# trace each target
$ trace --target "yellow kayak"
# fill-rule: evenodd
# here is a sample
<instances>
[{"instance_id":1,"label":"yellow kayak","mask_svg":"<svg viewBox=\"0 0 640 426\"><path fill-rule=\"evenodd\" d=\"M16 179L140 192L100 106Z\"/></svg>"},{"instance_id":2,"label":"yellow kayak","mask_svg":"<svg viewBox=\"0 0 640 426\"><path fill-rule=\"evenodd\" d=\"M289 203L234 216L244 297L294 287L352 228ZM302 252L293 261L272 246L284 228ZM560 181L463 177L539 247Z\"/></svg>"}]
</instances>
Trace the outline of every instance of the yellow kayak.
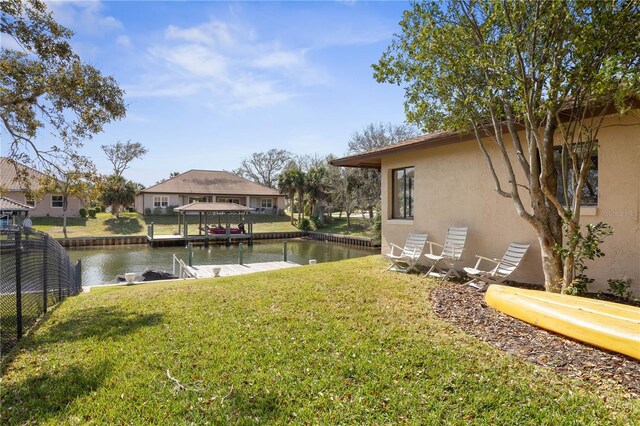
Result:
<instances>
[{"instance_id":1,"label":"yellow kayak","mask_svg":"<svg viewBox=\"0 0 640 426\"><path fill-rule=\"evenodd\" d=\"M640 360L640 308L609 302L580 297L521 289L499 285L490 285L486 293L485 299L488 305L508 315L553 332L599 347L627 355Z\"/></svg>"}]
</instances>

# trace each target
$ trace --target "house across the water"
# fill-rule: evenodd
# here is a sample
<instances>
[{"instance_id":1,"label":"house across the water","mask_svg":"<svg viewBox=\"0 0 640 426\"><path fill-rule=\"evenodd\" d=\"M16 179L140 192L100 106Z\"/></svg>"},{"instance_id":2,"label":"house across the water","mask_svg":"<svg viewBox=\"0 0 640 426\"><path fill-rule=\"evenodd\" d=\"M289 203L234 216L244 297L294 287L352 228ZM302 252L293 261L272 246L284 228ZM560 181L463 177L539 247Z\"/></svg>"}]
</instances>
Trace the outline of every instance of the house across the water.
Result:
<instances>
[{"instance_id":1,"label":"house across the water","mask_svg":"<svg viewBox=\"0 0 640 426\"><path fill-rule=\"evenodd\" d=\"M0 156L0 191L5 198L33 207L29 211L30 215L36 217L44 216L63 217L63 196L54 192L49 192L45 194L39 194L37 198L32 197L27 189L27 186L32 193L38 193L42 186L42 182L47 176L43 173L23 164L13 162L6 158ZM77 197L69 197L67 207L67 216L72 217L78 217L80 209L84 207L84 201Z\"/></svg>"},{"instance_id":2,"label":"house across the water","mask_svg":"<svg viewBox=\"0 0 640 426\"><path fill-rule=\"evenodd\" d=\"M473 266L476 254L492 258L501 258L510 242L526 243L531 245L520 267L510 278L516 281L535 283L544 283L539 243L534 229L516 214L513 200L499 196L494 190L494 183L474 135L443 132L411 139L364 153L337 159L331 162L335 166L374 168L381 170L382 186L382 253L389 252L389 243L402 245L410 232L429 233L429 240L442 244L448 226L469 227L468 236L462 265ZM601 246L606 256L588 264L587 276L596 279L590 290L607 290L607 279L629 279L635 296L640 294L640 111L636 110L623 117L613 115L606 117L598 134L599 148L593 159L594 166L581 211L582 224L604 222L613 226L614 232ZM525 206L529 205L527 190L521 192ZM502 163L496 162L498 176L503 176ZM496 154L495 142L487 141L486 147L493 147ZM514 153L510 152L513 164L517 164ZM505 133L505 143L509 145L510 137ZM526 181L521 172L516 178ZM508 183L502 178L503 187Z\"/></svg>"},{"instance_id":3,"label":"house across the water","mask_svg":"<svg viewBox=\"0 0 640 426\"><path fill-rule=\"evenodd\" d=\"M212 202L233 203L252 208L255 212L275 214L284 209L285 197L276 190L253 182L226 171L196 170L190 170L186 172L140 191L136 198L135 206L137 211L143 213L166 212L167 207L177 207L196 202Z\"/></svg>"}]
</instances>

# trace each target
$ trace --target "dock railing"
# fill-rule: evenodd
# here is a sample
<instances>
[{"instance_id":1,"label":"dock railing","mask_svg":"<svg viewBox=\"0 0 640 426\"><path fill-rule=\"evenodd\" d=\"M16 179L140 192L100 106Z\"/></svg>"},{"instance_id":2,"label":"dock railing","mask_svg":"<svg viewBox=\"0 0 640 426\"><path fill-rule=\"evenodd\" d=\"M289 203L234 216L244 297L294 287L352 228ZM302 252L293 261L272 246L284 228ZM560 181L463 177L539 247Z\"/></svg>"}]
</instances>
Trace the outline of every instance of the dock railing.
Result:
<instances>
[{"instance_id":1,"label":"dock railing","mask_svg":"<svg viewBox=\"0 0 640 426\"><path fill-rule=\"evenodd\" d=\"M191 271L187 266L184 261L183 261L174 254L173 253L172 266L172 274L180 279L185 278L197 278L197 275L191 272ZM177 270L177 275L176 273Z\"/></svg>"}]
</instances>

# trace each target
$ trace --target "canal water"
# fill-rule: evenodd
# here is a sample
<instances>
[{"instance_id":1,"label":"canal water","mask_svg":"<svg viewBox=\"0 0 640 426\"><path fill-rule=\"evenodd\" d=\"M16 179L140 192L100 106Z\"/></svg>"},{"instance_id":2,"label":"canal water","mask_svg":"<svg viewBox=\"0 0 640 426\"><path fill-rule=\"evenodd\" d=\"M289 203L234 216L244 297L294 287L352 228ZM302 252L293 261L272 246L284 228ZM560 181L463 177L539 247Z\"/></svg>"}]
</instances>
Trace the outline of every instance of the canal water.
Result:
<instances>
[{"instance_id":1,"label":"canal water","mask_svg":"<svg viewBox=\"0 0 640 426\"><path fill-rule=\"evenodd\" d=\"M114 246L71 248L66 249L74 261L82 259L83 286L100 285L114 281L117 275L121 275L127 272L141 273L150 268L171 272L173 254L187 263L187 249L183 247L165 247L153 248L146 245L124 245ZM287 256L289 261L300 264L308 264L310 259L314 259L321 263L361 257L379 253L379 250L311 240L289 240L287 244ZM239 246L210 245L207 249L203 246L193 246L193 265L230 264L238 263ZM283 241L275 241L263 242L257 241L251 246L243 245L243 263L253 263L283 261Z\"/></svg>"}]
</instances>

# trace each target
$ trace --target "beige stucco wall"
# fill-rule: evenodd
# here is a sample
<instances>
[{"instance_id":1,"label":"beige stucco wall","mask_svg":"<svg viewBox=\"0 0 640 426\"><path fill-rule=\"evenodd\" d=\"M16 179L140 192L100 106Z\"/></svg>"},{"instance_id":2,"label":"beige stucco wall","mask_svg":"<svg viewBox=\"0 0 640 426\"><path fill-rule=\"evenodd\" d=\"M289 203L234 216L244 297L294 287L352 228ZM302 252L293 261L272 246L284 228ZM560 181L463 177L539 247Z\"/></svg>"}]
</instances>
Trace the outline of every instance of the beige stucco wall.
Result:
<instances>
[{"instance_id":1,"label":"beige stucco wall","mask_svg":"<svg viewBox=\"0 0 640 426\"><path fill-rule=\"evenodd\" d=\"M135 206L136 212L144 213L146 208L150 208L153 213L154 207L153 203L154 199L154 196L169 196L169 206L179 206L183 205L182 200L180 196L176 194L140 194L136 196Z\"/></svg>"},{"instance_id":2,"label":"beige stucco wall","mask_svg":"<svg viewBox=\"0 0 640 426\"><path fill-rule=\"evenodd\" d=\"M29 214L34 217L48 216L55 217L63 217L63 211L62 207L52 207L51 202L52 194L46 194L40 199L36 200L36 204L34 209L30 210ZM79 212L80 208L84 207L84 203L78 197L70 197L68 201L67 212L67 217L79 217ZM22 192L7 192L4 196L22 203L26 203L27 199Z\"/></svg>"},{"instance_id":3,"label":"beige stucco wall","mask_svg":"<svg viewBox=\"0 0 640 426\"><path fill-rule=\"evenodd\" d=\"M136 197L135 206L137 212L144 213L145 208L151 208L152 212L154 210L153 203L154 196L159 196L164 195L169 197L169 206L181 206L189 203L189 197L204 197L210 194L195 194L197 195L190 194L186 195L174 194L140 194ZM213 195L213 200L214 202L221 198L238 198L241 205L251 205L251 199L256 200L256 197L225 195L221 195L217 196ZM273 196L274 207L275 206L280 209L284 209L285 197L283 196ZM257 200L259 200L264 197L257 197Z\"/></svg>"},{"instance_id":4,"label":"beige stucco wall","mask_svg":"<svg viewBox=\"0 0 640 426\"><path fill-rule=\"evenodd\" d=\"M513 202L497 194L483 157L475 140L434 148L423 149L382 158L383 252L389 251L389 241L402 246L409 232L427 232L431 241L442 243L448 226L468 226L469 232L463 262L464 266L473 266L476 254L492 257L501 257L509 243L513 241L532 244L520 268L511 276L514 280L537 283L544 282L539 247L534 229L517 215ZM614 226L614 232L601 247L607 256L588 264L587 275L596 280L589 290L606 290L608 278L630 278L634 293L640 296L640 224L638 214L640 207L640 116L636 114L621 119L617 117L608 117L599 133L599 198L597 207L583 211L582 224L604 222ZM415 166L415 198L414 219L407 221L391 219L391 173L394 168ZM496 164L499 175L504 176L501 165ZM529 204L527 197L523 197L525 205Z\"/></svg>"}]
</instances>

